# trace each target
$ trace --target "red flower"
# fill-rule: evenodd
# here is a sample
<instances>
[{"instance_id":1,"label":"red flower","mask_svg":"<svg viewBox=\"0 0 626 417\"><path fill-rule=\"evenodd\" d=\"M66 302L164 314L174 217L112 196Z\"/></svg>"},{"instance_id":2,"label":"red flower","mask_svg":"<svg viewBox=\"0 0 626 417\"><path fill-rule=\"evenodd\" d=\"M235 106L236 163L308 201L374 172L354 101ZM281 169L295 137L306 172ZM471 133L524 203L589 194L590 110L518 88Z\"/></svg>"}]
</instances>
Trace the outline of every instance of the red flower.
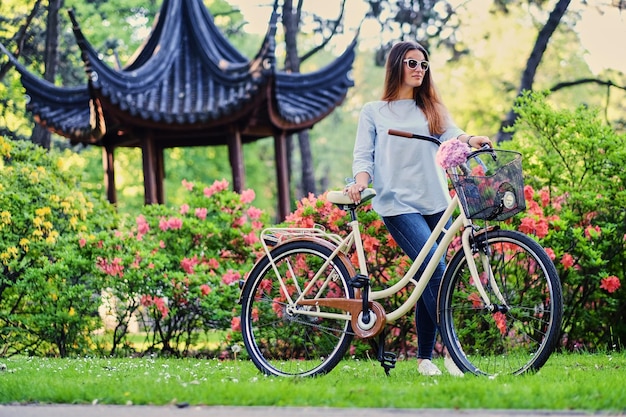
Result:
<instances>
[{"instance_id":1,"label":"red flower","mask_svg":"<svg viewBox=\"0 0 626 417\"><path fill-rule=\"evenodd\" d=\"M240 317L233 317L231 320L231 330L236 331L241 331L241 328Z\"/></svg>"},{"instance_id":2,"label":"red flower","mask_svg":"<svg viewBox=\"0 0 626 417\"><path fill-rule=\"evenodd\" d=\"M570 268L574 265L574 258L569 253L565 253L560 261L564 268L566 270Z\"/></svg>"},{"instance_id":3,"label":"red flower","mask_svg":"<svg viewBox=\"0 0 626 417\"><path fill-rule=\"evenodd\" d=\"M210 286L206 284L203 284L200 286L201 294L204 296L208 295L212 290Z\"/></svg>"},{"instance_id":4,"label":"red flower","mask_svg":"<svg viewBox=\"0 0 626 417\"><path fill-rule=\"evenodd\" d=\"M600 287L610 293L614 292L619 288L621 284L619 278L616 276L609 276L602 279Z\"/></svg>"}]
</instances>

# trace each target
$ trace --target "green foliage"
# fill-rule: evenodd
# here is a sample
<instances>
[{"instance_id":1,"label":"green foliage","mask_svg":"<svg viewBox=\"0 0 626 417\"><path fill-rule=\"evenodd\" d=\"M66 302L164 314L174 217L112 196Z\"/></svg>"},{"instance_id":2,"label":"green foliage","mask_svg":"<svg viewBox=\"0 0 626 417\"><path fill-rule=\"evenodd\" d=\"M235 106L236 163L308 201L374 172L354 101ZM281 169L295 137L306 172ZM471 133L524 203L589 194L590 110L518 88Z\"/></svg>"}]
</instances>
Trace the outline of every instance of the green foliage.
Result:
<instances>
[{"instance_id":1,"label":"green foliage","mask_svg":"<svg viewBox=\"0 0 626 417\"><path fill-rule=\"evenodd\" d=\"M548 102L546 95L541 93L527 93L518 100L515 109L519 116L515 126L514 141L506 146L515 148L525 155L527 214L518 217L517 229L536 236L555 261L564 289L564 347L570 349L583 347L590 349L612 347L623 347L626 341L626 330L623 307L626 301L626 293L620 283L626 276L626 172L623 168L626 164L626 136L618 134L599 120L597 110L580 106L574 110L555 110Z\"/></svg>"},{"instance_id":2,"label":"green foliage","mask_svg":"<svg viewBox=\"0 0 626 417\"><path fill-rule=\"evenodd\" d=\"M186 194L185 203L179 206L151 205L145 206L133 222L128 218L115 233L102 233L89 239L84 246L85 250L97 254L97 267L107 293L106 313L113 321L111 355L127 340L130 323L137 318L141 330L147 333L148 350L176 355L187 353L201 332L213 329L227 329L238 326L237 302L239 295L239 282L251 268L259 248L258 233L268 219L262 210L250 205L256 194L250 189L239 194L228 190L228 181L215 181L210 187L182 180Z\"/></svg>"},{"instance_id":3,"label":"green foliage","mask_svg":"<svg viewBox=\"0 0 626 417\"><path fill-rule=\"evenodd\" d=\"M77 186L77 173L64 171L59 159L28 142L14 142L0 137L0 342L3 354L8 355L20 353L66 355L90 352L92 348L90 334L101 325L97 314L100 283L93 273L93 260L81 253L79 236L111 229L115 220L114 211L109 204L81 191Z\"/></svg>"}]
</instances>

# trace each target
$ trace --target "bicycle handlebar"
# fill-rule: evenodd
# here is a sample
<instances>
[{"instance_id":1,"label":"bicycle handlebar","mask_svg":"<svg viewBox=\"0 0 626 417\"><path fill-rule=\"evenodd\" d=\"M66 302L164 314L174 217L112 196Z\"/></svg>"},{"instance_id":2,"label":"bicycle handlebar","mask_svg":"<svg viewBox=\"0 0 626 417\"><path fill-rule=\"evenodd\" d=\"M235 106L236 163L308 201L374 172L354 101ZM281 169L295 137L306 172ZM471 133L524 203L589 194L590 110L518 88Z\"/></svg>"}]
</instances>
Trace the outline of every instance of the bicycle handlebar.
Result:
<instances>
[{"instance_id":1,"label":"bicycle handlebar","mask_svg":"<svg viewBox=\"0 0 626 417\"><path fill-rule=\"evenodd\" d=\"M416 134L409 132L393 129L389 129L388 134L402 137L419 139L429 141L438 145L438 146L441 145L441 141L438 139L432 136Z\"/></svg>"},{"instance_id":2,"label":"bicycle handlebar","mask_svg":"<svg viewBox=\"0 0 626 417\"><path fill-rule=\"evenodd\" d=\"M396 136L419 139L429 141L436 144L440 146L442 142L438 139L434 137L428 135L424 135L416 134L410 132L393 129L389 129L387 134ZM483 144L480 149L473 151L468 155L467 160L482 153L491 153L491 157L495 159L495 155L492 148L487 144Z\"/></svg>"}]
</instances>

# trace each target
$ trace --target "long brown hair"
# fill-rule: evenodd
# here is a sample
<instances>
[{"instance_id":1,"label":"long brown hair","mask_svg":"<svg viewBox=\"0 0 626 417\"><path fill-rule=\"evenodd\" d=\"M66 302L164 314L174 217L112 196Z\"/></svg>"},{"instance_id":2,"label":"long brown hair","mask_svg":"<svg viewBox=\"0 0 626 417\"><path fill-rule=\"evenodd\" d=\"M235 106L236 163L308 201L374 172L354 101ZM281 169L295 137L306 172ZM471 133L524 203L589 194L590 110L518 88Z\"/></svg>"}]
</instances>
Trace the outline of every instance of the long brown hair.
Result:
<instances>
[{"instance_id":1,"label":"long brown hair","mask_svg":"<svg viewBox=\"0 0 626 417\"><path fill-rule=\"evenodd\" d=\"M417 106L424 112L429 125L430 134L440 134L444 132L445 128L447 111L438 93L431 76L431 69L429 69L425 75L421 86L413 89L413 97ZM416 42L406 41L395 43L390 51L386 63L386 70L382 100L389 102L396 100L398 96L403 80L403 68L404 64L403 60L407 52L413 50L419 50L424 54L425 60L429 61L428 53L425 48Z\"/></svg>"}]
</instances>

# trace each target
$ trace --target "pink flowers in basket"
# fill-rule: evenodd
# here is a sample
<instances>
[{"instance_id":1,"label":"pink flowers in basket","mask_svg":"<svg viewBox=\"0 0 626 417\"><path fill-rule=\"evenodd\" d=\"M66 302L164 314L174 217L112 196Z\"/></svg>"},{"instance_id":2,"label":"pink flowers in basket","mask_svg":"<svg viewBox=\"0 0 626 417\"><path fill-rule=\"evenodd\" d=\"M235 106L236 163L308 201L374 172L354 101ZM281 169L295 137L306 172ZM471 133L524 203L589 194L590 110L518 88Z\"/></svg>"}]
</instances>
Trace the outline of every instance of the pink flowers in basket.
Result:
<instances>
[{"instance_id":1,"label":"pink flowers in basket","mask_svg":"<svg viewBox=\"0 0 626 417\"><path fill-rule=\"evenodd\" d=\"M442 167L447 170L461 165L465 163L471 150L468 144L462 142L457 139L452 139L442 143L439 148L436 155L436 162Z\"/></svg>"}]
</instances>

